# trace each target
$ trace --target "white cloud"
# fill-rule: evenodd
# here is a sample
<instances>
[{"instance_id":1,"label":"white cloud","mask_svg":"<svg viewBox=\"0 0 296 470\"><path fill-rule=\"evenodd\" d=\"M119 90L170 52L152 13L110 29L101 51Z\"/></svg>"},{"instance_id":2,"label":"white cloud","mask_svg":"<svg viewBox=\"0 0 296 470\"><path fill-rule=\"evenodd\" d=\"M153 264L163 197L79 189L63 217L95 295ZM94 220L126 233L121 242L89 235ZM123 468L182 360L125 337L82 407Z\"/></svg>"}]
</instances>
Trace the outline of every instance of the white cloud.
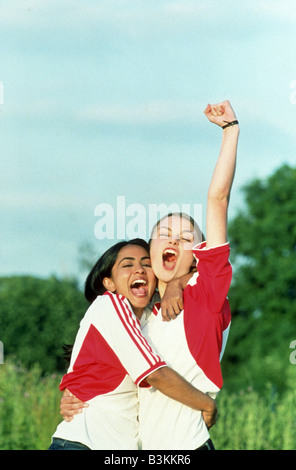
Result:
<instances>
[{"instance_id":1,"label":"white cloud","mask_svg":"<svg viewBox=\"0 0 296 470\"><path fill-rule=\"evenodd\" d=\"M0 6L0 24L4 25L13 26L20 26L22 25L27 26L31 24L35 21L37 15L41 21L45 19L50 11L54 12L58 12L59 2L56 0L11 0L8 2L2 2Z\"/></svg>"},{"instance_id":2,"label":"white cloud","mask_svg":"<svg viewBox=\"0 0 296 470\"><path fill-rule=\"evenodd\" d=\"M46 22L52 26L53 21L57 24L74 24L83 23L86 19L90 22L117 21L136 18L143 13L154 11L154 8L146 5L140 2L138 4L129 0L100 0L100 3L96 0L11 0L8 2L3 2L0 6L0 24L15 25L15 26L32 24L39 21Z\"/></svg>"},{"instance_id":3,"label":"white cloud","mask_svg":"<svg viewBox=\"0 0 296 470\"><path fill-rule=\"evenodd\" d=\"M177 16L179 19L181 14L184 20L185 16L192 18L192 16L196 17L197 16L199 17L205 14L207 14L212 10L213 2L210 1L206 2L197 2L192 0L184 1L180 0L178 1L169 1L163 8L164 13L167 13L171 15Z\"/></svg>"},{"instance_id":4,"label":"white cloud","mask_svg":"<svg viewBox=\"0 0 296 470\"><path fill-rule=\"evenodd\" d=\"M0 197L0 208L3 210L12 210L16 209L19 211L24 210L28 210L32 211L44 209L44 210L51 209L62 211L82 210L86 208L87 204L79 198L74 196L73 194L69 195L59 193L42 191L28 191L20 192L16 190L14 191L3 191Z\"/></svg>"},{"instance_id":5,"label":"white cloud","mask_svg":"<svg viewBox=\"0 0 296 470\"><path fill-rule=\"evenodd\" d=\"M251 16L260 14L266 16L292 21L296 20L295 0L284 0L280 2L276 0L251 0L247 2L234 2L225 0L222 6L220 0L199 1L195 0L159 0L155 1L137 0L85 0L9 0L9 2L0 2L0 24L28 24L40 19L50 23L54 20L59 23L67 24L73 22L83 23L86 19L91 22L96 21L123 22L136 20L155 21L166 21L173 18L179 21L186 19L206 18L210 23L216 19L220 19L224 15L226 20L230 12L243 16L247 19L246 13L249 12Z\"/></svg>"},{"instance_id":6,"label":"white cloud","mask_svg":"<svg viewBox=\"0 0 296 470\"><path fill-rule=\"evenodd\" d=\"M65 33L69 30L79 32L87 28L98 33L104 28L111 28L113 36L117 30L131 37L146 37L151 38L184 32L191 32L206 41L211 37L217 37L222 41L225 35L232 38L239 28L240 34L236 39L241 41L244 37L242 32L257 26L266 27L270 21L290 25L296 22L296 12L294 0L285 0L280 2L276 0L250 0L246 2L240 2L213 0L204 1L190 0L99 0L11 0L0 4L0 25L18 28L35 28L45 34L47 29L50 31L62 29Z\"/></svg>"},{"instance_id":7,"label":"white cloud","mask_svg":"<svg viewBox=\"0 0 296 470\"><path fill-rule=\"evenodd\" d=\"M295 0L281 0L280 2L277 0L265 0L263 1L259 1L253 2L252 7L258 13L259 13L265 17L269 17L277 20L281 20L290 23L296 23L296 15Z\"/></svg>"},{"instance_id":8,"label":"white cloud","mask_svg":"<svg viewBox=\"0 0 296 470\"><path fill-rule=\"evenodd\" d=\"M95 121L108 123L143 124L148 124L178 122L196 122L200 117L204 104L197 103L175 102L169 102L162 101L158 102L152 102L145 104L134 106L127 106L118 104L114 105L107 105L91 106L81 110L77 117L79 120L86 121Z\"/></svg>"}]
</instances>

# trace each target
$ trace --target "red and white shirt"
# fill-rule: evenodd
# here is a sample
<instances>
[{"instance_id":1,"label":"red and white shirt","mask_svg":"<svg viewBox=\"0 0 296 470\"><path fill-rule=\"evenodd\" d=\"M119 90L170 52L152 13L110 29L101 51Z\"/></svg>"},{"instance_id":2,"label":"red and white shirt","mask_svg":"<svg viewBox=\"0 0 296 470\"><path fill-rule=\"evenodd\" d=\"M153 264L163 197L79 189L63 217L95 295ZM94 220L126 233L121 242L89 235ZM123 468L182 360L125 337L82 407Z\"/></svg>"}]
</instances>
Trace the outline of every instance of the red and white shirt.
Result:
<instances>
[{"instance_id":1,"label":"red and white shirt","mask_svg":"<svg viewBox=\"0 0 296 470\"><path fill-rule=\"evenodd\" d=\"M61 381L60 390L67 388L76 396L83 401L88 403L89 407L83 409L83 413L76 415L71 422L63 421L57 428L54 437L80 442L94 450L103 449L138 449L138 387L149 387L144 377L166 364L152 349L141 333L140 322L133 312L128 301L124 296L106 292L103 296L99 296L90 306L80 324L80 328L77 334L68 371Z\"/></svg>"},{"instance_id":2,"label":"red and white shirt","mask_svg":"<svg viewBox=\"0 0 296 470\"><path fill-rule=\"evenodd\" d=\"M215 397L222 386L222 377L220 363L224 350L230 325L231 315L227 295L232 275L232 270L229 260L229 244L207 249L203 243L194 248L193 252L198 264L198 272L194 274L184 291L184 309L175 320L168 322L163 322L160 310L156 306L147 321L143 316L142 332L156 352L164 358L168 366L175 370L198 389ZM200 412L192 409L167 397L153 387L139 390L140 407L139 411L140 427L140 437L142 444L142 449L154 450L187 449L195 449L203 444L209 437L208 431Z\"/></svg>"}]
</instances>

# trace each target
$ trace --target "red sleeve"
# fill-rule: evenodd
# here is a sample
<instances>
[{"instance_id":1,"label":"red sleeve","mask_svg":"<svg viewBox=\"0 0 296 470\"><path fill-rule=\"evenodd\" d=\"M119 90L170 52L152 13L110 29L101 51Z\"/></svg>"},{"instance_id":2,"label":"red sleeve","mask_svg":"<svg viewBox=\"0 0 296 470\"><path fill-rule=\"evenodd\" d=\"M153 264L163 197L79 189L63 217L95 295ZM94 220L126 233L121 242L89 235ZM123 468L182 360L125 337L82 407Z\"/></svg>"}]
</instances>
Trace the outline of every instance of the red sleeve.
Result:
<instances>
[{"instance_id":1,"label":"red sleeve","mask_svg":"<svg viewBox=\"0 0 296 470\"><path fill-rule=\"evenodd\" d=\"M232 277L232 268L229 260L230 248L228 243L217 247L206 249L206 241L201 244L196 246L193 250L194 255L197 260L197 272L193 277L186 288L187 293L193 298L198 299L200 303L206 305L208 310L214 313L220 313L228 293Z\"/></svg>"}]
</instances>

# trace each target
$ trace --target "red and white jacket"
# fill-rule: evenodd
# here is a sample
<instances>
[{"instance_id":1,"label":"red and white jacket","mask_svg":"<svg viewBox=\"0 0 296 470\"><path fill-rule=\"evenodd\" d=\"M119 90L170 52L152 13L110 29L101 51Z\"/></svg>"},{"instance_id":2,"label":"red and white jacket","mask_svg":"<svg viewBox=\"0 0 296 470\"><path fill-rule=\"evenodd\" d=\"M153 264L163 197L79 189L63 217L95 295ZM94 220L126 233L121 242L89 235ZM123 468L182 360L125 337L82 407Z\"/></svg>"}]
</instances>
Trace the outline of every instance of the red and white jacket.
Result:
<instances>
[{"instance_id":1,"label":"red and white jacket","mask_svg":"<svg viewBox=\"0 0 296 470\"><path fill-rule=\"evenodd\" d=\"M157 369L166 365L164 361L155 353L141 333L140 322L133 312L128 301L124 296L106 292L103 296L99 296L90 306L80 324L73 349L70 366L60 385L60 390L67 388L76 396L83 401L88 403L89 407L83 409L82 414L76 415L72 421L68 422L63 421L58 427L53 437L80 442L94 450L103 449L137 449L138 435L138 387L145 387L149 386L145 381L145 377Z\"/></svg>"},{"instance_id":2,"label":"red and white jacket","mask_svg":"<svg viewBox=\"0 0 296 470\"><path fill-rule=\"evenodd\" d=\"M175 320L168 322L162 321L161 311L156 306L146 322L143 317L142 332L156 352L164 358L168 366L175 370L198 389L215 397L223 385L220 363L227 339L231 320L231 315L227 296L232 276L232 270L229 260L229 243L214 248L206 249L204 242L193 249L193 253L197 260L197 272L193 276L184 290L184 309ZM188 449L195 449L203 444L209 438L209 434L200 412L192 409L167 397L154 388L139 390L140 406L140 436L142 443L142 449Z\"/></svg>"}]
</instances>

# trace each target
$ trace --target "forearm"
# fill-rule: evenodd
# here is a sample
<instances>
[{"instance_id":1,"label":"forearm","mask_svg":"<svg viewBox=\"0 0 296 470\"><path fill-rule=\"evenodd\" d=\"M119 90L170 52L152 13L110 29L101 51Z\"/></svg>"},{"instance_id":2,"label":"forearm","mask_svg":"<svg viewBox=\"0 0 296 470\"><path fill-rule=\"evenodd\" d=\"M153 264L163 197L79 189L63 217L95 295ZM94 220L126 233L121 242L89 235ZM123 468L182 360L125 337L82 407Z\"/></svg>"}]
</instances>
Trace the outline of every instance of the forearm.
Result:
<instances>
[{"instance_id":1,"label":"forearm","mask_svg":"<svg viewBox=\"0 0 296 470\"><path fill-rule=\"evenodd\" d=\"M213 174L208 192L207 205L206 231L207 235L207 248L227 243L227 221L229 202L232 185L235 173L238 140L239 134L239 127L236 125L223 130L223 134L221 148L218 160Z\"/></svg>"},{"instance_id":2,"label":"forearm","mask_svg":"<svg viewBox=\"0 0 296 470\"><path fill-rule=\"evenodd\" d=\"M193 274L193 271L180 277L170 280L167 284L164 292L161 299L161 311L162 317L164 321L169 321L173 319L176 319L178 314L182 311L184 307L183 296L183 292Z\"/></svg>"},{"instance_id":3,"label":"forearm","mask_svg":"<svg viewBox=\"0 0 296 470\"><path fill-rule=\"evenodd\" d=\"M156 388L165 395L193 409L213 413L216 408L215 401L210 397L193 386L177 373L168 367L163 367L148 376L146 379L148 383Z\"/></svg>"},{"instance_id":4,"label":"forearm","mask_svg":"<svg viewBox=\"0 0 296 470\"><path fill-rule=\"evenodd\" d=\"M171 286L176 285L174 286L179 287L183 290L185 289L189 281L193 275L195 271L191 271L187 274L185 274L177 278L172 279L168 284L173 285Z\"/></svg>"},{"instance_id":5,"label":"forearm","mask_svg":"<svg viewBox=\"0 0 296 470\"><path fill-rule=\"evenodd\" d=\"M223 132L221 147L219 156L211 181L208 192L208 200L215 200L219 201L229 199L232 185L235 173L237 150L239 131L239 126L236 125L226 128Z\"/></svg>"}]
</instances>

